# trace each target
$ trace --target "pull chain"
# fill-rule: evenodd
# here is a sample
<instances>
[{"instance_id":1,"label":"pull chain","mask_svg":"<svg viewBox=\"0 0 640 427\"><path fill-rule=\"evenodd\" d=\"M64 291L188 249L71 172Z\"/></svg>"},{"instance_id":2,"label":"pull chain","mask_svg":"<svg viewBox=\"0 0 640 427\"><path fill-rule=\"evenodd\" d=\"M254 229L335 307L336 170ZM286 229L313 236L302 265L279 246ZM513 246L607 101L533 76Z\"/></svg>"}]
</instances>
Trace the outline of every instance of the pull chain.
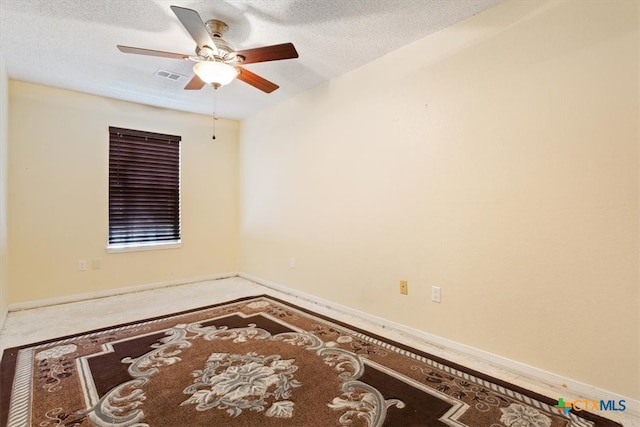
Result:
<instances>
[{"instance_id":1,"label":"pull chain","mask_svg":"<svg viewBox=\"0 0 640 427\"><path fill-rule=\"evenodd\" d=\"M215 140L216 138L216 134L215 136L216 130L216 125L217 115L216 117L217 111L217 88L218 87L214 86L213 105L213 132L212 139Z\"/></svg>"}]
</instances>

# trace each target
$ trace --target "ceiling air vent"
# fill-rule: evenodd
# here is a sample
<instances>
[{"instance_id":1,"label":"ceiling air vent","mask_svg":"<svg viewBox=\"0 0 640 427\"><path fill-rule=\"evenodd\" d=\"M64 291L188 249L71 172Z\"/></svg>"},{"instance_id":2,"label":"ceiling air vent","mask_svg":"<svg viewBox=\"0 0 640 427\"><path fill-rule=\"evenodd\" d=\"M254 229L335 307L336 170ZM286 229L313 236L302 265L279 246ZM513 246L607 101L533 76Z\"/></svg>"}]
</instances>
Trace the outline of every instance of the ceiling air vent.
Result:
<instances>
[{"instance_id":1,"label":"ceiling air vent","mask_svg":"<svg viewBox=\"0 0 640 427\"><path fill-rule=\"evenodd\" d=\"M188 80L187 76L186 76L168 71L162 70L157 70L154 75L158 76L159 77L178 82L183 82Z\"/></svg>"}]
</instances>

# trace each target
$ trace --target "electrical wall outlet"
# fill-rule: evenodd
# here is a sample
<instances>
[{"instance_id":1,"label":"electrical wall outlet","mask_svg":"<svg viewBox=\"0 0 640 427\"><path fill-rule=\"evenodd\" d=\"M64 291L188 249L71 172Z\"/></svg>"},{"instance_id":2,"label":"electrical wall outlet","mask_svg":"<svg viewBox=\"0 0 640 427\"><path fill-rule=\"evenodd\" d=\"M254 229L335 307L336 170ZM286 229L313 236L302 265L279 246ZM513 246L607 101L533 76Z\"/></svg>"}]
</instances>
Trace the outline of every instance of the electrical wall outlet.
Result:
<instances>
[{"instance_id":1,"label":"electrical wall outlet","mask_svg":"<svg viewBox=\"0 0 640 427\"><path fill-rule=\"evenodd\" d=\"M433 302L440 303L441 301L441 288L437 286L432 286L431 293L431 299Z\"/></svg>"},{"instance_id":2,"label":"electrical wall outlet","mask_svg":"<svg viewBox=\"0 0 640 427\"><path fill-rule=\"evenodd\" d=\"M404 295L408 295L408 282L405 280L401 280L400 283L400 293Z\"/></svg>"},{"instance_id":3,"label":"electrical wall outlet","mask_svg":"<svg viewBox=\"0 0 640 427\"><path fill-rule=\"evenodd\" d=\"M296 259L293 257L291 257L289 261L289 266L291 269L295 269L296 267Z\"/></svg>"},{"instance_id":4,"label":"electrical wall outlet","mask_svg":"<svg viewBox=\"0 0 640 427\"><path fill-rule=\"evenodd\" d=\"M78 269L79 271L83 271L87 270L87 261L83 259L79 260L78 261Z\"/></svg>"}]
</instances>

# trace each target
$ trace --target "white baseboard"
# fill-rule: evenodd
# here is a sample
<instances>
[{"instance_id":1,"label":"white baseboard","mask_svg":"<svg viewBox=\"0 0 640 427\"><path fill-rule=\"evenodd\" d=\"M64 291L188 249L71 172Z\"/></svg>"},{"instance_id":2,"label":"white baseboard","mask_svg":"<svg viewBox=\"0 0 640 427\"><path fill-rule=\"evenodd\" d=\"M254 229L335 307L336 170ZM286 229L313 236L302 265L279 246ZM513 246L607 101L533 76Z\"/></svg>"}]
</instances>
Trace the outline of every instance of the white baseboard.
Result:
<instances>
[{"instance_id":1,"label":"white baseboard","mask_svg":"<svg viewBox=\"0 0 640 427\"><path fill-rule=\"evenodd\" d=\"M548 395L549 391L556 393L549 398L565 397L566 401L584 399L596 401L605 400L626 400L625 420L630 421L629 425L640 425L640 401L569 378L460 343L413 328L364 312L297 290L241 272L239 276L288 295L305 300L323 307L327 307L342 313L360 318L382 329L393 331L417 340L424 341L434 346L454 351L483 363L488 363L498 369L506 372L511 376L521 377L526 383L539 384L548 392L542 394ZM492 371L491 375L509 382L515 382L507 378L501 378ZM617 414L612 414L607 413L604 417L617 418ZM465 365L464 360L459 363Z\"/></svg>"},{"instance_id":2,"label":"white baseboard","mask_svg":"<svg viewBox=\"0 0 640 427\"><path fill-rule=\"evenodd\" d=\"M102 298L131 293L187 284L191 283L228 278L238 276L237 272L224 273L180 279L134 286L111 289L80 294L74 294L66 296L44 299L12 304L8 306L8 312L32 309L42 307L94 299Z\"/></svg>"}]
</instances>

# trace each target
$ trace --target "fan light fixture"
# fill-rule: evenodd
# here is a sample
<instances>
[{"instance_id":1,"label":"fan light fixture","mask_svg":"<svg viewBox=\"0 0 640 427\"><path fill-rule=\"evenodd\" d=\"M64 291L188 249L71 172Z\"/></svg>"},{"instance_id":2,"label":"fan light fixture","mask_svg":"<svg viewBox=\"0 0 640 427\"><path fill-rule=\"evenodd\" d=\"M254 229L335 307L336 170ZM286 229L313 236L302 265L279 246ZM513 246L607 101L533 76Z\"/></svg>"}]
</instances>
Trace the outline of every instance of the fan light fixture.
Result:
<instances>
[{"instance_id":1,"label":"fan light fixture","mask_svg":"<svg viewBox=\"0 0 640 427\"><path fill-rule=\"evenodd\" d=\"M238 74L238 70L232 66L223 62L211 61L202 61L197 63L193 66L193 70L198 77L207 84L211 84L216 88L228 84L236 78Z\"/></svg>"}]
</instances>

